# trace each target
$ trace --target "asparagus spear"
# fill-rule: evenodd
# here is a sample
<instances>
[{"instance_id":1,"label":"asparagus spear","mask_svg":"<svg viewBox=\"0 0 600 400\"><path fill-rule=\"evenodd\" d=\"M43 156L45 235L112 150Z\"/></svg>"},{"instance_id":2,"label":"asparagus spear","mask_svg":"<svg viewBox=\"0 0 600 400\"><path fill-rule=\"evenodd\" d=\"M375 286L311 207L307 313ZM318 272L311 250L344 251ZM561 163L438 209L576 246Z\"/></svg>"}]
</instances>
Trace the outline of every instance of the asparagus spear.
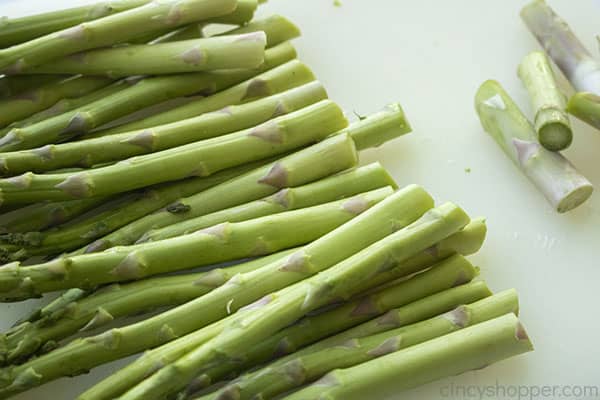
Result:
<instances>
[{"instance_id":1,"label":"asparagus spear","mask_svg":"<svg viewBox=\"0 0 600 400\"><path fill-rule=\"evenodd\" d=\"M275 67L295 58L295 51L291 45L283 44L265 52L265 63L257 70L243 70L208 73L183 74L168 76L162 76L144 79L131 87L107 97L41 122L22 128L13 129L0 140L0 151L12 151L37 147L46 144L64 141L75 136L86 133L97 127L126 115L158 103L171 99L197 93L219 91L253 77L257 74ZM264 94L257 90L255 86L250 94L249 98L260 97Z\"/></svg>"},{"instance_id":2,"label":"asparagus spear","mask_svg":"<svg viewBox=\"0 0 600 400\"><path fill-rule=\"evenodd\" d=\"M308 313L336 299L347 299L359 291L362 283L379 272L389 269L391 264L399 263L424 250L463 228L469 221L468 217L458 206L447 203L429 211L417 221L345 260L331 268L291 286L268 295L240 311L238 316L226 324L221 334L194 350L175 362L166 366L144 381L120 397L124 400L137 399L164 399L184 388L197 376L225 361L245 360L245 350L250 346L258 344L276 332ZM399 278L403 271L397 270Z\"/></svg>"},{"instance_id":3,"label":"asparagus spear","mask_svg":"<svg viewBox=\"0 0 600 400\"><path fill-rule=\"evenodd\" d=\"M548 6L544 0L535 0L521 10L521 16L527 26L534 36L577 91L582 92L589 92L600 95L600 65L591 55L575 35L565 21L561 18Z\"/></svg>"},{"instance_id":4,"label":"asparagus spear","mask_svg":"<svg viewBox=\"0 0 600 400\"><path fill-rule=\"evenodd\" d=\"M155 211L181 197L191 195L213 187L243 174L263 164L263 161L230 169L206 178L193 178L177 182L170 183L117 197L99 207L91 209L88 215L83 215L78 219L50 230L42 232L28 232L24 234L6 234L1 236L1 240L15 247L5 246L0 248L5 250L7 261L14 261L38 255L53 255L72 250L89 243L95 239ZM92 197L89 201L97 199Z\"/></svg>"},{"instance_id":5,"label":"asparagus spear","mask_svg":"<svg viewBox=\"0 0 600 400\"><path fill-rule=\"evenodd\" d=\"M173 29L194 22L224 15L233 12L237 5L237 0L174 0L157 3L149 3L145 5L59 31L4 49L0 50L0 70L11 73L20 72L27 68L43 64L53 59L90 49L108 46L163 29Z\"/></svg>"},{"instance_id":6,"label":"asparagus spear","mask_svg":"<svg viewBox=\"0 0 600 400\"><path fill-rule=\"evenodd\" d=\"M476 109L484 128L503 150L506 154L544 195L554 209L561 213L574 209L583 203L591 196L593 188L590 182L576 171L574 167L561 154L548 151L537 143L535 131L529 122L498 82L492 81L486 81L479 89L476 95Z\"/></svg>"},{"instance_id":7,"label":"asparagus spear","mask_svg":"<svg viewBox=\"0 0 600 400\"><path fill-rule=\"evenodd\" d=\"M352 367L371 360L424 342L515 311L518 307L518 299L515 290L509 290L468 305L461 305L449 312L414 324L394 329L388 325L383 332L374 335L353 337L345 341L335 336L325 340L328 344L317 343L313 348L304 349L298 354L292 354L250 374L216 392L197 398L201 400L235 398L240 400L255 398L271 398L315 380L335 369ZM339 337L348 337L343 332Z\"/></svg>"},{"instance_id":8,"label":"asparagus spear","mask_svg":"<svg viewBox=\"0 0 600 400\"><path fill-rule=\"evenodd\" d=\"M94 75L105 75L111 77L123 77L135 75L154 75L242 68L246 69L257 68L264 62L264 51L266 44L266 35L262 32L253 32L242 35L235 35L148 45L144 44L95 50L72 55L56 60L49 64L30 69L25 73L43 74L60 72L73 74Z\"/></svg>"},{"instance_id":9,"label":"asparagus spear","mask_svg":"<svg viewBox=\"0 0 600 400\"><path fill-rule=\"evenodd\" d=\"M283 189L271 196L235 207L192 219L160 229L148 232L138 242L158 241L195 232L205 228L226 222L236 222L296 209L300 209L346 197L366 191L386 186L397 188L396 184L385 169L378 163L374 163L367 166L358 168L298 187Z\"/></svg>"},{"instance_id":10,"label":"asparagus spear","mask_svg":"<svg viewBox=\"0 0 600 400\"><path fill-rule=\"evenodd\" d=\"M227 268L214 269L208 272L153 278L120 285L116 284L103 288L81 299L81 293L86 293L77 288L67 292L69 296L50 310L44 311L41 317L31 322L22 323L4 334L5 353L0 356L8 363L18 363L24 361L41 348L65 339L78 332L83 332L100 327L116 319L147 312L166 306L176 306L197 298L220 286L237 274L254 270L291 254L294 250L285 251Z\"/></svg>"},{"instance_id":11,"label":"asparagus spear","mask_svg":"<svg viewBox=\"0 0 600 400\"><path fill-rule=\"evenodd\" d=\"M7 386L17 382L13 389L21 391L62 376L72 376L107 362L140 352L167 342L209 325L225 317L229 312L233 312L272 292L302 280L306 274L300 273L310 257L309 275L328 268L416 219L433 206L433 199L419 186L410 186L394 194L384 201L341 227L308 245L301 251L295 253L281 261L270 264L256 271L239 275L228 284L220 287L208 294L164 313L129 326L112 330L99 336L75 341L64 347L17 367L8 368L0 372L0 386Z\"/></svg>"},{"instance_id":12,"label":"asparagus spear","mask_svg":"<svg viewBox=\"0 0 600 400\"><path fill-rule=\"evenodd\" d=\"M0 96L4 98L18 95L24 92L31 91L41 86L61 81L69 77L68 75L22 75L18 76L4 76L0 78Z\"/></svg>"},{"instance_id":13,"label":"asparagus spear","mask_svg":"<svg viewBox=\"0 0 600 400\"><path fill-rule=\"evenodd\" d=\"M201 116L149 129L48 146L44 149L51 157L40 157L40 149L0 154L0 161L6 175L14 175L31 171L37 172L79 165L83 161L89 166L171 148L252 127L266 122L276 116L280 116L304 108L328 97L321 83L315 81L296 88L245 104L230 106L223 110L205 114Z\"/></svg>"},{"instance_id":14,"label":"asparagus spear","mask_svg":"<svg viewBox=\"0 0 600 400\"><path fill-rule=\"evenodd\" d=\"M551 66L545 54L541 52L532 52L524 58L518 69L518 74L529 94L535 114L534 123L540 144L550 151L560 151L570 146L573 137L569 119L566 110L566 102L565 97L558 88Z\"/></svg>"},{"instance_id":15,"label":"asparagus spear","mask_svg":"<svg viewBox=\"0 0 600 400\"><path fill-rule=\"evenodd\" d=\"M600 129L600 96L589 92L580 92L575 94L569 99L568 106L568 110L571 114L594 127Z\"/></svg>"},{"instance_id":16,"label":"asparagus spear","mask_svg":"<svg viewBox=\"0 0 600 400\"><path fill-rule=\"evenodd\" d=\"M341 159L349 161L350 153L348 146L354 147L354 138L374 136L374 139L360 141L363 145L368 142L381 143L384 139L404 134L407 123L403 118L402 108L398 105L387 107L386 118L370 117L353 124L338 135L284 158L279 161L203 193L179 200L165 210L143 218L97 241L78 253L103 250L113 246L131 244L137 241L144 234L150 230L164 227L228 207L238 205L273 194L279 189L301 185L324 177L332 173L339 172L339 163L332 164L328 162ZM184 213L176 212L182 208L187 211ZM345 168L352 167L347 162ZM344 156L340 157L337 152L341 152ZM261 182L264 176L269 177ZM353 140L348 140L349 135Z\"/></svg>"},{"instance_id":17,"label":"asparagus spear","mask_svg":"<svg viewBox=\"0 0 600 400\"><path fill-rule=\"evenodd\" d=\"M351 368L333 371L312 385L283 398L287 400L338 399L350 400L370 398L384 398L391 395L397 395L399 391L411 388L449 376L457 375L471 370L480 369L493 363L532 350L532 345L522 325L513 313L478 324L378 358Z\"/></svg>"}]
</instances>

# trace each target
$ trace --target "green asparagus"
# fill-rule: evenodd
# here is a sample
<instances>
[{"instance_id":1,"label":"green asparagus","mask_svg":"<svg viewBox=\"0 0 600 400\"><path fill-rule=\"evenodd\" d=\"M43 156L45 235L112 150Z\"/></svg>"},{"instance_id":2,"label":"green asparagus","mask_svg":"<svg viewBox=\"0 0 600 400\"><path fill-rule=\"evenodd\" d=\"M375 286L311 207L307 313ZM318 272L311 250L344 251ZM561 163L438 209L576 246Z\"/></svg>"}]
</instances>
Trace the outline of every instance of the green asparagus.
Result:
<instances>
[{"instance_id":1,"label":"green asparagus","mask_svg":"<svg viewBox=\"0 0 600 400\"><path fill-rule=\"evenodd\" d=\"M535 130L511 98L496 81L486 81L479 89L476 95L475 103L477 112L484 128L513 162L531 181L543 194L555 210L561 213L574 209L586 201L591 195L593 191L593 185L575 169L568 160L559 153L550 152L541 146L537 141Z\"/></svg>"},{"instance_id":2,"label":"green asparagus","mask_svg":"<svg viewBox=\"0 0 600 400\"><path fill-rule=\"evenodd\" d=\"M38 87L46 85L50 83L55 83L63 80L69 78L69 75L20 75L16 76L4 76L0 77L0 97L4 98L18 95L25 92L31 91L38 88Z\"/></svg>"},{"instance_id":3,"label":"green asparagus","mask_svg":"<svg viewBox=\"0 0 600 400\"><path fill-rule=\"evenodd\" d=\"M600 96L589 92L581 92L575 94L569 99L568 108L569 113L594 127L600 129Z\"/></svg>"},{"instance_id":4,"label":"green asparagus","mask_svg":"<svg viewBox=\"0 0 600 400\"><path fill-rule=\"evenodd\" d=\"M79 165L90 166L143 154L159 151L249 128L266 122L271 119L304 108L328 97L321 83L315 81L299 87L258 100L240 105L233 105L219 111L154 128L54 145L49 145L43 149L50 157L42 157L39 149L0 154L0 163L4 168L4 175L16 175L29 171L38 172Z\"/></svg>"},{"instance_id":5,"label":"green asparagus","mask_svg":"<svg viewBox=\"0 0 600 400\"><path fill-rule=\"evenodd\" d=\"M362 400L366 398L386 398L390 396L397 396L398 392L449 376L453 376L469 371L483 368L495 362L532 350L532 345L522 325L514 314L508 314L481 323L375 359L348 369L335 370L314 384L283 398L287 400Z\"/></svg>"},{"instance_id":6,"label":"green asparagus","mask_svg":"<svg viewBox=\"0 0 600 400\"><path fill-rule=\"evenodd\" d=\"M573 137L569 119L566 109L566 99L557 86L553 71L549 61L543 52L532 52L524 58L518 69L518 73L529 94L535 114L534 123L540 144L550 151L560 151L570 146Z\"/></svg>"}]
</instances>

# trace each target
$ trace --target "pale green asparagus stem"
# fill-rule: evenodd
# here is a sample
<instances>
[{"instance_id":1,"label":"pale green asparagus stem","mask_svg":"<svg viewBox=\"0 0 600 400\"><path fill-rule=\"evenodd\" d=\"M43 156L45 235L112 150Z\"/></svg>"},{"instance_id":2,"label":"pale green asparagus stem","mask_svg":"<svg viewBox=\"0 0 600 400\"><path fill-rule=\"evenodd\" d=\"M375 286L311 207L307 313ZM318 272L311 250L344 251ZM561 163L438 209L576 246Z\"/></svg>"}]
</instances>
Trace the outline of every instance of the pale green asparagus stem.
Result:
<instances>
[{"instance_id":1,"label":"pale green asparagus stem","mask_svg":"<svg viewBox=\"0 0 600 400\"><path fill-rule=\"evenodd\" d=\"M483 368L491 364L532 350L532 345L522 325L514 314L507 315L484 322L375 359L347 369L335 370L310 386L284 398L288 400L361 400L367 398L387 398L391 396L397 396L400 391L411 388L446 377L458 375L462 373Z\"/></svg>"},{"instance_id":2,"label":"pale green asparagus stem","mask_svg":"<svg viewBox=\"0 0 600 400\"><path fill-rule=\"evenodd\" d=\"M265 63L258 70L242 70L207 73L180 74L147 78L124 90L81 107L29 126L13 129L0 140L0 151L11 151L28 149L59 142L87 133L100 126L141 109L178 97L201 93L211 93L220 91L251 78L262 72L266 71L293 59L296 55L294 48L288 44L282 44L265 52ZM247 99L265 96L254 86Z\"/></svg>"},{"instance_id":3,"label":"pale green asparagus stem","mask_svg":"<svg viewBox=\"0 0 600 400\"><path fill-rule=\"evenodd\" d=\"M568 115L566 111L566 101L565 97L558 87L554 75L552 68L545 54L535 51L526 56L519 67L518 74L529 94L535 115L534 123L540 144L550 151L560 151L570 146L573 136Z\"/></svg>"},{"instance_id":4,"label":"pale green asparagus stem","mask_svg":"<svg viewBox=\"0 0 600 400\"><path fill-rule=\"evenodd\" d=\"M339 262L416 219L433 206L433 200L421 187L411 186L398 192L376 206L339 228L306 246L302 251L296 252L279 262L275 262L253 272L242 274L208 294L171 310L127 327L112 330L96 337L79 340L29 362L20 367L0 371L0 383L10 385L17 376L21 391L59 377L78 374L101 364L143 351L160 345L209 325L226 317L229 312L233 312L272 292L288 286ZM353 209L358 210L361 202L353 202ZM171 250L170 255L178 254Z\"/></svg>"},{"instance_id":5,"label":"pale green asparagus stem","mask_svg":"<svg viewBox=\"0 0 600 400\"><path fill-rule=\"evenodd\" d=\"M226 222L236 222L296 209L308 207L346 197L385 186L397 187L394 181L379 163L374 163L367 166L358 168L311 183L299 187L283 189L277 193L266 198L192 219L160 229L150 231L137 242L158 241L195 232L211 226Z\"/></svg>"},{"instance_id":6,"label":"pale green asparagus stem","mask_svg":"<svg viewBox=\"0 0 600 400\"><path fill-rule=\"evenodd\" d=\"M266 44L266 36L264 32L253 32L247 34L198 39L148 45L144 44L94 50L69 56L56 60L49 64L29 69L24 73L44 74L61 72L72 74L95 75L105 75L113 78L137 75L156 75L217 70L222 69L249 69L259 67L264 61L264 51Z\"/></svg>"},{"instance_id":7,"label":"pale green asparagus stem","mask_svg":"<svg viewBox=\"0 0 600 400\"><path fill-rule=\"evenodd\" d=\"M238 312L239 315L226 325L221 334L173 363L165 367L123 395L121 400L144 399L164 399L193 383L195 377L202 374L223 361L244 360L244 352L250 346L256 345L281 329L310 312L336 299L347 299L360 291L361 283L396 264L406 260L463 228L469 221L468 216L457 206L448 203L430 211L412 224L387 237L329 269L296 284L268 295ZM398 269L398 277L403 276Z\"/></svg>"},{"instance_id":8,"label":"pale green asparagus stem","mask_svg":"<svg viewBox=\"0 0 600 400\"><path fill-rule=\"evenodd\" d=\"M293 112L327 98L325 90L321 84L315 81L299 87L261 99L240 105L233 105L221 110L205 114L201 116L153 128L83 140L56 145L50 145L43 149L50 157L41 157L39 149L0 154L0 162L6 175L16 175L29 171L38 172L80 165L91 166L144 154L163 150L249 128L264 123L273 118Z\"/></svg>"},{"instance_id":9,"label":"pale green asparagus stem","mask_svg":"<svg viewBox=\"0 0 600 400\"><path fill-rule=\"evenodd\" d=\"M461 305L449 312L420 322L394 329L392 325L384 326L381 333L364 336L356 336L345 339L349 336L344 333L324 340L327 344L318 343L296 354L292 354L250 374L216 392L199 398L203 400L214 400L234 397L240 400L255 398L271 398L316 380L332 370L352 367L371 360L424 342L509 313L514 313L518 308L518 298L515 290L509 290L468 305Z\"/></svg>"},{"instance_id":10,"label":"pale green asparagus stem","mask_svg":"<svg viewBox=\"0 0 600 400\"><path fill-rule=\"evenodd\" d=\"M387 142L406 134L410 133L412 129L399 103L393 103L383 108L382 110L358 121L352 125L353 131L352 135L358 150L362 150L377 147Z\"/></svg>"},{"instance_id":11,"label":"pale green asparagus stem","mask_svg":"<svg viewBox=\"0 0 600 400\"><path fill-rule=\"evenodd\" d=\"M108 46L144 35L148 33L163 29L173 29L190 23L224 15L233 12L237 5L237 0L182 0L149 3L145 5L85 23L40 37L27 42L16 45L0 51L0 70L8 72L19 72L27 68L43 64L53 59L90 49Z\"/></svg>"},{"instance_id":12,"label":"pale green asparagus stem","mask_svg":"<svg viewBox=\"0 0 600 400\"><path fill-rule=\"evenodd\" d=\"M548 151L537 143L536 133L530 123L507 93L503 89L497 81L486 81L478 90L475 101L477 112L484 128L514 163L531 181L543 194L555 210L561 213L574 209L583 203L592 195L593 185L575 169L561 154Z\"/></svg>"},{"instance_id":13,"label":"pale green asparagus stem","mask_svg":"<svg viewBox=\"0 0 600 400\"><path fill-rule=\"evenodd\" d=\"M600 95L600 64L592 56L575 35L565 21L561 18L548 6L544 0L535 0L521 10L521 16L527 26L550 57L556 64L578 92L589 92Z\"/></svg>"},{"instance_id":14,"label":"pale green asparagus stem","mask_svg":"<svg viewBox=\"0 0 600 400\"><path fill-rule=\"evenodd\" d=\"M569 100L568 105L568 110L571 114L594 127L600 129L600 96L587 92L575 93Z\"/></svg>"},{"instance_id":15,"label":"pale green asparagus stem","mask_svg":"<svg viewBox=\"0 0 600 400\"><path fill-rule=\"evenodd\" d=\"M67 291L69 295L51 309L42 311L37 320L24 322L4 334L6 351L0 358L9 363L21 363L41 348L52 346L76 333L98 328L116 319L152 311L161 307L180 305L199 297L222 285L237 274L252 271L291 254L294 250L285 251L227 268L214 269L208 272L153 278L120 285L116 284L105 287L81 299L81 293L86 293L77 288Z\"/></svg>"},{"instance_id":16,"label":"pale green asparagus stem","mask_svg":"<svg viewBox=\"0 0 600 400\"><path fill-rule=\"evenodd\" d=\"M248 357L248 363L264 361L271 357L280 356L294 352L303 346L387 312L380 320L386 323L380 323L376 320L369 324L361 325L364 336L380 332L385 327L393 328L416 322L450 310L456 306L474 301L491 294L485 285L481 282L461 286L428 298L427 301L418 301L397 310L391 309L447 287L472 279L467 265L467 270L459 268L456 275L444 273L435 284L421 278L411 279L411 284L393 283L390 288L381 288L367 295L327 312L304 318L294 325L279 332L252 349ZM222 329L225 319L217 323L159 347L141 357L133 363L98 384L80 396L79 400L109 400L121 394L140 382L159 368L175 361L211 338ZM481 232L481 228L471 229L467 226L464 230L440 242L437 247L449 249L451 245L455 245L454 254L463 249L479 249L484 237L465 233L467 229ZM430 259L431 252L427 250L405 262L413 270L423 269L436 262L428 263L414 260ZM231 363L223 365L227 372L231 369ZM236 368L244 367L236 362ZM407 290L413 286L416 290Z\"/></svg>"}]
</instances>

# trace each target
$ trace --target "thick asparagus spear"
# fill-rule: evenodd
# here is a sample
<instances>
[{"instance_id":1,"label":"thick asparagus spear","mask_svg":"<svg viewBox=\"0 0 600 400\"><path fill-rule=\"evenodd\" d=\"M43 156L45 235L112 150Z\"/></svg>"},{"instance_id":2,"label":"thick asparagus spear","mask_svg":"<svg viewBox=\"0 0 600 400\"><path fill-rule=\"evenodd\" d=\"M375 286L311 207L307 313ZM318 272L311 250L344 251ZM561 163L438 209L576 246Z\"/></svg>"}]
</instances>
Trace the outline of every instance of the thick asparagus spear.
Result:
<instances>
[{"instance_id":1,"label":"thick asparagus spear","mask_svg":"<svg viewBox=\"0 0 600 400\"><path fill-rule=\"evenodd\" d=\"M449 376L453 376L469 371L483 368L495 362L532 350L532 345L522 325L514 314L508 314L414 346L378 358L351 368L333 371L312 385L284 398L288 400L336 399L353 400L369 398L386 398L391 395L397 395L399 391L411 388Z\"/></svg>"},{"instance_id":2,"label":"thick asparagus spear","mask_svg":"<svg viewBox=\"0 0 600 400\"><path fill-rule=\"evenodd\" d=\"M424 250L463 228L469 221L468 216L457 206L447 203L428 212L417 221L369 247L329 269L286 288L268 295L242 310L238 311L238 316L225 325L221 334L186 355L172 364L166 366L122 396L122 400L139 399L164 399L191 384L195 377L224 361L245 360L244 353L248 347L259 343L286 326L310 312L336 299L347 299L359 291L362 283L379 272L389 269L390 263L394 264L399 263ZM398 270L398 277L403 276L402 271Z\"/></svg>"},{"instance_id":3,"label":"thick asparagus spear","mask_svg":"<svg viewBox=\"0 0 600 400\"><path fill-rule=\"evenodd\" d=\"M578 172L561 154L548 151L537 143L535 131L529 122L498 82L492 81L486 81L478 90L475 101L477 112L484 128L502 149L505 153L544 195L554 209L561 213L574 209L587 200L592 195L593 187L589 181Z\"/></svg>"},{"instance_id":4,"label":"thick asparagus spear","mask_svg":"<svg viewBox=\"0 0 600 400\"><path fill-rule=\"evenodd\" d=\"M67 98L75 98L109 85L112 81L108 78L96 77L73 77L62 81L49 83L36 89L22 93L14 97L9 98L0 102L0 109L3 111L0 114L0 127L4 127L14 122L19 121L52 106L62 99Z\"/></svg>"},{"instance_id":5,"label":"thick asparagus spear","mask_svg":"<svg viewBox=\"0 0 600 400\"><path fill-rule=\"evenodd\" d=\"M9 389L22 391L62 376L72 376L97 366L165 343L223 319L227 314L253 302L270 293L301 280L306 276L328 268L391 233L400 227L406 226L432 207L433 199L419 186L410 186L396 193L381 203L339 228L308 245L301 251L295 253L281 261L270 264L256 271L239 275L228 284L220 287L208 294L171 310L127 327L112 330L100 336L75 341L68 345L18 367L6 369L0 372L0 384L7 386L12 384L16 377L19 388ZM41 378L28 379L28 376Z\"/></svg>"},{"instance_id":6,"label":"thick asparagus spear","mask_svg":"<svg viewBox=\"0 0 600 400\"><path fill-rule=\"evenodd\" d=\"M138 242L158 241L195 232L205 228L226 222L236 222L296 209L308 207L321 203L332 201L362 192L386 186L397 188L396 184L385 169L378 163L372 164L329 177L309 184L293 188L286 188L266 198L192 219L160 229L148 232Z\"/></svg>"},{"instance_id":7,"label":"thick asparagus spear","mask_svg":"<svg viewBox=\"0 0 600 400\"><path fill-rule=\"evenodd\" d=\"M153 278L120 285L117 284L102 288L86 297L79 298L74 295L84 292L77 288L67 292L70 296L62 303L47 312L37 320L20 324L4 334L5 352L0 358L11 364L23 361L40 349L61 341L76 333L100 327L116 319L148 312L166 306L176 306L197 298L220 286L237 274L252 271L291 254L294 250L285 251L227 268L214 269L208 272Z\"/></svg>"},{"instance_id":8,"label":"thick asparagus spear","mask_svg":"<svg viewBox=\"0 0 600 400\"><path fill-rule=\"evenodd\" d=\"M28 232L24 234L6 234L1 237L2 241L14 245L0 246L0 251L5 250L6 261L22 260L35 255L53 255L72 250L89 243L95 239L113 231L157 210L184 196L191 195L213 187L250 171L265 163L257 162L224 171L207 178L192 178L178 182L169 183L155 187L136 193L130 193L123 196L119 196L104 204L89 211L89 215L83 215L76 220L47 231L39 232Z\"/></svg>"},{"instance_id":9,"label":"thick asparagus spear","mask_svg":"<svg viewBox=\"0 0 600 400\"><path fill-rule=\"evenodd\" d=\"M69 56L56 60L49 64L30 69L25 73L44 74L52 74L58 71L64 73L90 75L105 75L111 77L124 77L136 75L154 75L206 71L222 69L249 69L259 67L264 61L264 51L266 44L266 35L262 32L254 32L246 34L216 37L147 45L134 45L104 49L94 50Z\"/></svg>"},{"instance_id":10,"label":"thick asparagus spear","mask_svg":"<svg viewBox=\"0 0 600 400\"><path fill-rule=\"evenodd\" d=\"M509 290L468 305L461 305L449 312L414 324L394 329L389 324L383 332L367 336L355 336L345 341L335 336L325 340L329 345L316 344L313 348L304 349L297 354L292 354L250 374L216 392L198 398L203 400L233 398L241 400L255 398L271 398L318 379L330 371L340 368L348 368L371 360L424 342L506 314L515 312L518 308L518 298L515 290ZM340 337L348 337L343 333Z\"/></svg>"},{"instance_id":11,"label":"thick asparagus spear","mask_svg":"<svg viewBox=\"0 0 600 400\"><path fill-rule=\"evenodd\" d=\"M79 165L83 159L87 166L128 158L134 156L167 149L252 127L266 122L274 117L283 115L304 108L328 97L321 83L315 81L299 87L258 100L240 105L233 105L222 110L186 120L148 129L49 146L44 149L51 157L40 157L40 149L0 154L0 162L6 175L14 175L31 171L37 172Z\"/></svg>"},{"instance_id":12,"label":"thick asparagus spear","mask_svg":"<svg viewBox=\"0 0 600 400\"><path fill-rule=\"evenodd\" d=\"M535 51L526 56L519 67L518 74L529 94L535 114L534 123L539 142L547 149L553 151L560 151L570 146L573 136L568 115L566 111L566 101L565 97L558 87L550 64L545 54Z\"/></svg>"},{"instance_id":13,"label":"thick asparagus spear","mask_svg":"<svg viewBox=\"0 0 600 400\"><path fill-rule=\"evenodd\" d=\"M295 58L296 54L292 46L288 44L282 44L265 52L265 63L257 70L243 70L207 73L181 74L169 76L161 76L144 79L129 88L71 111L26 127L13 129L0 140L0 151L10 151L27 149L58 142L86 133L102 125L139 110L171 99L192 94L217 92L255 76L262 71L268 70ZM265 96L253 86L253 90L246 99Z\"/></svg>"},{"instance_id":14,"label":"thick asparagus spear","mask_svg":"<svg viewBox=\"0 0 600 400\"><path fill-rule=\"evenodd\" d=\"M163 211L155 213L139 220L97 241L79 252L89 252L102 250L118 245L132 244L150 230L164 227L228 207L238 205L273 194L279 189L301 185L340 171L340 169L331 170L338 164L329 165L329 161L339 160L340 156L335 154L340 150L330 150L330 145L335 145L334 149L342 147L342 154L348 155L347 145L354 147L354 137L366 138L371 136L375 138L359 141L363 145L368 142L381 143L384 139L404 134L407 123L399 105L387 107L386 118L370 117L353 124L341 134L284 158L279 161L201 194L181 199ZM176 212L182 208L187 211L184 213ZM347 160L348 156L341 158ZM348 140L348 134L352 139ZM315 157L319 162L315 162Z\"/></svg>"},{"instance_id":15,"label":"thick asparagus spear","mask_svg":"<svg viewBox=\"0 0 600 400\"><path fill-rule=\"evenodd\" d=\"M534 36L577 91L582 92L589 92L600 95L600 65L591 55L575 35L565 21L561 18L548 6L544 0L535 0L521 10L521 16L527 26Z\"/></svg>"},{"instance_id":16,"label":"thick asparagus spear","mask_svg":"<svg viewBox=\"0 0 600 400\"><path fill-rule=\"evenodd\" d=\"M165 1L158 3L151 3L132 9L85 23L40 37L5 49L0 50L0 70L8 72L19 72L29 67L40 65L57 58L89 49L108 46L163 29L173 29L194 22L228 14L234 11L237 5L237 0L182 0L178 1Z\"/></svg>"}]
</instances>

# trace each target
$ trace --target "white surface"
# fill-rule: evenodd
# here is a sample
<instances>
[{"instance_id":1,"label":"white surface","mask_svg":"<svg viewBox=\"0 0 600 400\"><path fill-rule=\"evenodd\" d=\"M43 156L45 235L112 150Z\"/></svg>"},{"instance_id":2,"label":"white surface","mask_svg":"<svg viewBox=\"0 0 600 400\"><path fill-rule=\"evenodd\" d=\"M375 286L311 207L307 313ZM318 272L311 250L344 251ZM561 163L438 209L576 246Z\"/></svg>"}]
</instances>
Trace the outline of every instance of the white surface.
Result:
<instances>
[{"instance_id":1,"label":"white surface","mask_svg":"<svg viewBox=\"0 0 600 400\"><path fill-rule=\"evenodd\" d=\"M598 385L598 362L600 358L598 309L600 273L600 192L584 206L568 215L556 215L545 201L483 132L473 109L473 96L479 84L489 78L497 78L525 109L529 111L526 95L516 76L516 66L526 52L539 48L518 18L518 11L525 1L343 0L343 7L333 7L333 0L273 0L261 10L261 14L276 12L286 15L301 26L305 36L296 42L302 60L306 61L326 85L331 96L350 112L369 113L390 102L401 101L416 132L379 149L367 152L362 157L363 163L381 159L400 184L417 183L424 185L440 200L455 200L473 215L487 215L490 231L489 238L482 252L473 259L481 266L483 276L495 291L516 286L521 297L523 319L537 349L534 353L495 365L485 370L431 384L396 398L440 399L440 388L449 385L538 385ZM600 133L575 121L576 135L574 144L565 154L600 189ZM595 36L600 3L590 0L550 0L551 5L571 23L585 43L597 55ZM61 380L15 399L68 399L116 367L109 364L90 375L73 380ZM0 14L12 16L87 3L82 0L0 0ZM23 305L0 305L1 327L7 326L28 307Z\"/></svg>"}]
</instances>

